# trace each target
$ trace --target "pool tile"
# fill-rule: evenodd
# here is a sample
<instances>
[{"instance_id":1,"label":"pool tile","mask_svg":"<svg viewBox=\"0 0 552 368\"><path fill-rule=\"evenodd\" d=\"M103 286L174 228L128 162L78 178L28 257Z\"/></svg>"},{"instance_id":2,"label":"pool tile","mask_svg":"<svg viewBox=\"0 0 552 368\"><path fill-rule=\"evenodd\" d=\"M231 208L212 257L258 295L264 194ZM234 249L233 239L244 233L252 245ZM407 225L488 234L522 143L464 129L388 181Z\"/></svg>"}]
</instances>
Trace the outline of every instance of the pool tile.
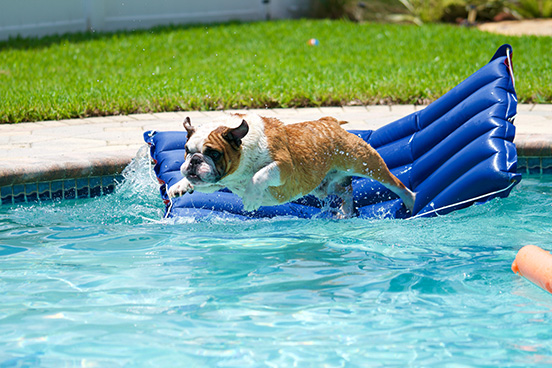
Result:
<instances>
[{"instance_id":1,"label":"pool tile","mask_svg":"<svg viewBox=\"0 0 552 368\"><path fill-rule=\"evenodd\" d=\"M528 157L527 160L528 162L527 166L528 170L528 174L540 174L541 172L541 161L540 157Z\"/></svg>"},{"instance_id":2,"label":"pool tile","mask_svg":"<svg viewBox=\"0 0 552 368\"><path fill-rule=\"evenodd\" d=\"M112 176L105 176L101 178L102 180L102 190L104 195L112 193L115 189L117 184L123 181L123 176L121 175L114 175Z\"/></svg>"},{"instance_id":3,"label":"pool tile","mask_svg":"<svg viewBox=\"0 0 552 368\"><path fill-rule=\"evenodd\" d=\"M116 188L125 178L121 175L104 175L106 176L89 177L74 179L59 180L11 185L0 187L0 205L11 205L19 203L66 199L81 199L95 197L112 193Z\"/></svg>"},{"instance_id":4,"label":"pool tile","mask_svg":"<svg viewBox=\"0 0 552 368\"><path fill-rule=\"evenodd\" d=\"M13 188L13 202L16 203L23 203L26 201L25 190L25 185L23 184L18 184L20 185L15 185L11 188Z\"/></svg>"},{"instance_id":5,"label":"pool tile","mask_svg":"<svg viewBox=\"0 0 552 368\"><path fill-rule=\"evenodd\" d=\"M63 199L63 181L52 181L51 184L51 198L54 199Z\"/></svg>"},{"instance_id":6,"label":"pool tile","mask_svg":"<svg viewBox=\"0 0 552 368\"><path fill-rule=\"evenodd\" d=\"M30 184L25 184L25 191L26 201L29 202L34 202L38 201L38 187L37 183L32 183Z\"/></svg>"},{"instance_id":7,"label":"pool tile","mask_svg":"<svg viewBox=\"0 0 552 368\"><path fill-rule=\"evenodd\" d=\"M89 179L87 178L81 178L76 180L76 192L77 198L81 199L84 198L90 198L90 192Z\"/></svg>"},{"instance_id":8,"label":"pool tile","mask_svg":"<svg viewBox=\"0 0 552 368\"><path fill-rule=\"evenodd\" d=\"M102 195L102 182L100 177L91 177L93 178L89 178L90 196L91 197L97 197Z\"/></svg>"},{"instance_id":9,"label":"pool tile","mask_svg":"<svg viewBox=\"0 0 552 368\"><path fill-rule=\"evenodd\" d=\"M523 157L518 157L517 166L517 172L522 174L526 174L527 172L527 158Z\"/></svg>"},{"instance_id":10,"label":"pool tile","mask_svg":"<svg viewBox=\"0 0 552 368\"><path fill-rule=\"evenodd\" d=\"M38 196L40 201L46 201L52 199L51 195L50 182L42 182L38 183Z\"/></svg>"},{"instance_id":11,"label":"pool tile","mask_svg":"<svg viewBox=\"0 0 552 368\"><path fill-rule=\"evenodd\" d=\"M63 183L63 198L66 199L75 199L76 197L76 181L75 179L71 179L69 180L65 180Z\"/></svg>"},{"instance_id":12,"label":"pool tile","mask_svg":"<svg viewBox=\"0 0 552 368\"><path fill-rule=\"evenodd\" d=\"M5 186L0 188L0 192L1 204L4 205L9 205L13 204L13 193L12 186Z\"/></svg>"},{"instance_id":13,"label":"pool tile","mask_svg":"<svg viewBox=\"0 0 552 368\"><path fill-rule=\"evenodd\" d=\"M114 186L113 178L110 176L105 176L101 178L102 182L102 193L105 194L103 195L112 193L114 190L115 184Z\"/></svg>"},{"instance_id":14,"label":"pool tile","mask_svg":"<svg viewBox=\"0 0 552 368\"><path fill-rule=\"evenodd\" d=\"M543 157L541 160L542 173L545 174L552 174L552 157Z\"/></svg>"}]
</instances>

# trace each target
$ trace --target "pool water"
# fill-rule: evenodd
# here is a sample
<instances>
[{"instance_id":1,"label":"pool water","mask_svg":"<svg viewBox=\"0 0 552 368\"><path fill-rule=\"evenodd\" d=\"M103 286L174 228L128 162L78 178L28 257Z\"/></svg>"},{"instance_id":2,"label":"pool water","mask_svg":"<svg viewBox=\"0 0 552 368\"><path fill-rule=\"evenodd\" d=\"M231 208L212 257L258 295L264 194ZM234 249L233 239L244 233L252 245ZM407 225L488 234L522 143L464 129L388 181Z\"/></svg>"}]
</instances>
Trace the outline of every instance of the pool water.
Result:
<instances>
[{"instance_id":1,"label":"pool water","mask_svg":"<svg viewBox=\"0 0 552 368\"><path fill-rule=\"evenodd\" d=\"M441 217L406 220L306 220L287 218L246 221L180 219L160 222L163 207L146 168L135 162L125 175L126 179L112 195L94 199L23 205L0 208L0 367L294 367L409 367L519 367L552 365L552 296L509 270L516 253L523 245L534 244L552 250L552 176L525 177L508 198L476 206Z\"/></svg>"}]
</instances>

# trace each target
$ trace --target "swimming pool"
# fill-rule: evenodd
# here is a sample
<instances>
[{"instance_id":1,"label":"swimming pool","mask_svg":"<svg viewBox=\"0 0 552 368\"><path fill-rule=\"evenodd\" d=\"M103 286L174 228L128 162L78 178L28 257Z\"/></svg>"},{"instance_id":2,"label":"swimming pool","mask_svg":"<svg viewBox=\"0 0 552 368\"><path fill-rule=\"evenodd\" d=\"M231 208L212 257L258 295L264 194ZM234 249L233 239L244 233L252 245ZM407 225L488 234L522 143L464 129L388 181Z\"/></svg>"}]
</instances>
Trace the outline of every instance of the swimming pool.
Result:
<instances>
[{"instance_id":1,"label":"swimming pool","mask_svg":"<svg viewBox=\"0 0 552 368\"><path fill-rule=\"evenodd\" d=\"M517 250L524 244L536 244L552 250L552 175L526 176L508 198L473 207L441 217L409 220L305 220L289 218L244 221L182 219L157 223L163 213L156 187L143 165L134 165L112 195L91 199L0 207L0 347L0 367L94 367L305 366L346 366L395 367L418 366L522 367L552 365L552 296L510 271Z\"/></svg>"}]
</instances>

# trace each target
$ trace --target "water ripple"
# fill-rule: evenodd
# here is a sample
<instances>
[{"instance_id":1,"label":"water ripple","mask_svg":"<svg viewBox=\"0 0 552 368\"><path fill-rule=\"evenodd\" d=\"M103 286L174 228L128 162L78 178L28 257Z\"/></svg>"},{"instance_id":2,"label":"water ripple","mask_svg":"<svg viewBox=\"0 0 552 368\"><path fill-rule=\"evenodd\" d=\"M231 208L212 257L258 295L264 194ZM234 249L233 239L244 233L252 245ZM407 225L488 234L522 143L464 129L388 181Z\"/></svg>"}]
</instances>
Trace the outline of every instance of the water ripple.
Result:
<instances>
[{"instance_id":1,"label":"water ripple","mask_svg":"<svg viewBox=\"0 0 552 368\"><path fill-rule=\"evenodd\" d=\"M151 223L142 218L159 216L158 197L137 193L148 186L128 185L111 196L88 201L31 205L0 209L0 292L3 298L0 307L0 366L172 366L176 363L186 366L415 366L536 366L552 362L550 331L552 302L548 294L511 272L510 265L520 246L532 242L550 248L552 201L549 188L536 179L524 181L509 198L462 210L443 217L411 220L306 220L283 218L243 222L234 221Z\"/></svg>"}]
</instances>

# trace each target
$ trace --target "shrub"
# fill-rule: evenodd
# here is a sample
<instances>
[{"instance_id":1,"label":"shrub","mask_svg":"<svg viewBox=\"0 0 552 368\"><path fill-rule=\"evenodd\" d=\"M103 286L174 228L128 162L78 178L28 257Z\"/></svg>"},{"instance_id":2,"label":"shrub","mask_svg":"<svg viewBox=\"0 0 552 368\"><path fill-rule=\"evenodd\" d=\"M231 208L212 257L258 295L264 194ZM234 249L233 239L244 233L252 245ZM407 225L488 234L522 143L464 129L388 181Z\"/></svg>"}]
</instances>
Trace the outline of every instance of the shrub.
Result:
<instances>
[{"instance_id":1,"label":"shrub","mask_svg":"<svg viewBox=\"0 0 552 368\"><path fill-rule=\"evenodd\" d=\"M552 17L552 0L359 0L315 0L313 4L313 13L317 18L346 19L357 21L388 21L413 22L419 24L431 22L459 22L468 18L468 14L471 8L476 21L488 21L519 18L535 18Z\"/></svg>"},{"instance_id":2,"label":"shrub","mask_svg":"<svg viewBox=\"0 0 552 368\"><path fill-rule=\"evenodd\" d=\"M552 0L519 0L515 1L510 1L509 8L518 13L525 18L547 18L552 17Z\"/></svg>"}]
</instances>

